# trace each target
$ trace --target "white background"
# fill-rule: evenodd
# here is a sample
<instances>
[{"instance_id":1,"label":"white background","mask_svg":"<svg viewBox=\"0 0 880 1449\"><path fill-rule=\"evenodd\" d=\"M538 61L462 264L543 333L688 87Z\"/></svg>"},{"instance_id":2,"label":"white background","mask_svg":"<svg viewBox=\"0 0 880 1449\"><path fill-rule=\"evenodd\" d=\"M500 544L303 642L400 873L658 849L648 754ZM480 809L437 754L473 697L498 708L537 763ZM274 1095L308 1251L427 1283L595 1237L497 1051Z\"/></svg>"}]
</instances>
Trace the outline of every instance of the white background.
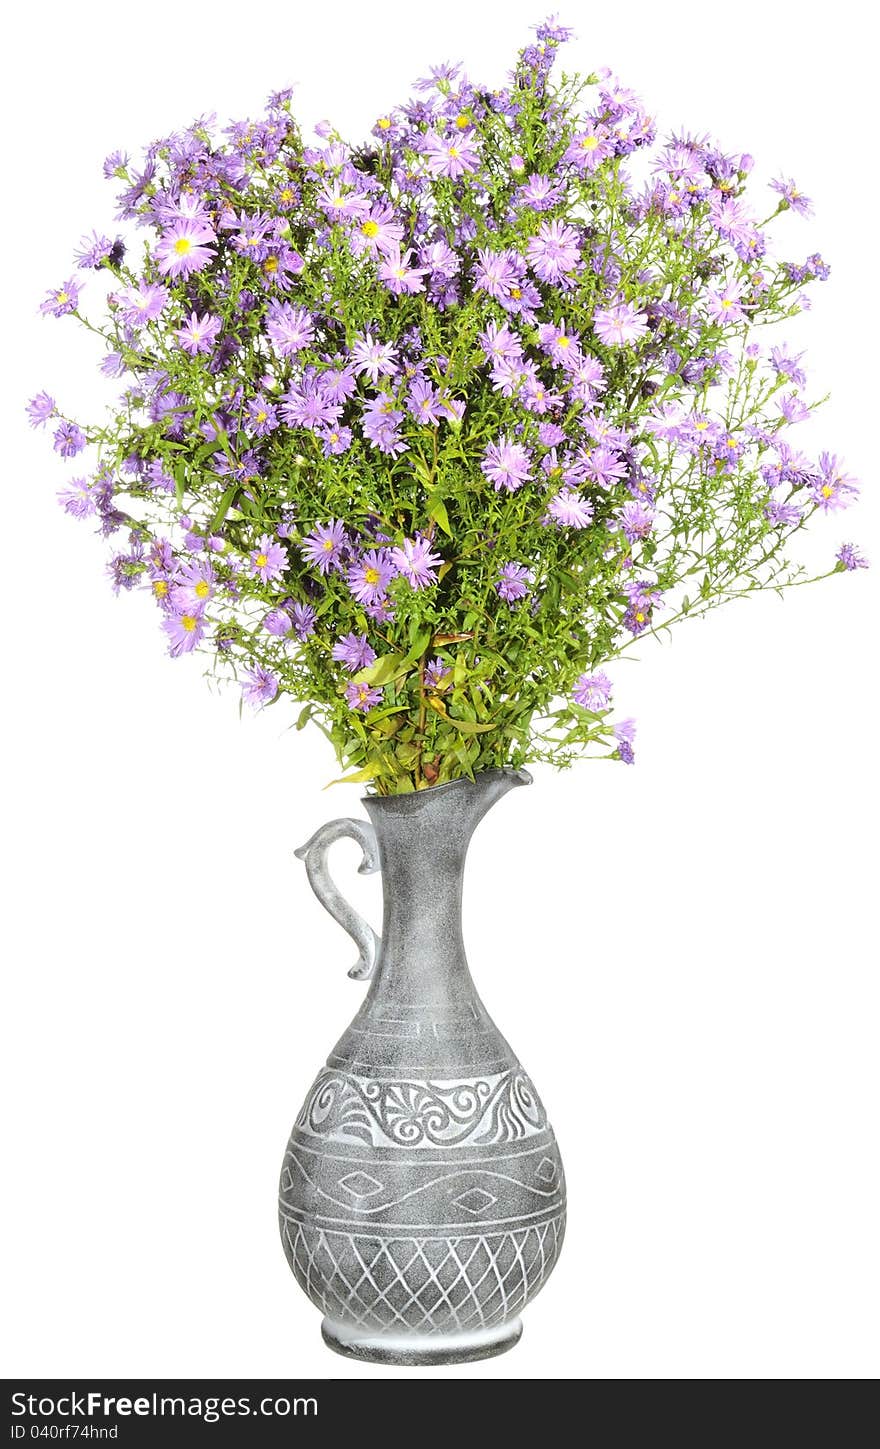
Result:
<instances>
[{"instance_id":1,"label":"white background","mask_svg":"<svg viewBox=\"0 0 880 1449\"><path fill-rule=\"evenodd\" d=\"M4 118L3 336L4 384L4 622L7 1005L3 1020L6 1136L4 1372L34 1375L377 1376L395 1371L346 1364L322 1348L318 1317L287 1271L275 1225L275 1187L286 1135L308 1085L363 991L346 978L351 945L313 899L292 851L328 816L360 812L355 787L320 790L335 768L321 735L286 733L284 707L239 722L236 698L209 694L195 661L169 662L147 599L111 596L101 543L56 506L55 490L70 471L23 422L23 402L42 386L87 418L104 391L79 328L35 315L45 290L70 275L72 247L89 227L112 228L112 188L99 174L106 152L140 145L215 108L223 118L257 114L266 92L295 81L297 112L307 126L328 115L355 140L436 61L463 58L471 76L497 86L540 10L535 3L234 4L114 3L18 7ZM638 716L638 766L586 765L508 797L480 829L472 849L465 922L472 965L485 1001L537 1082L558 1132L570 1181L570 1230L559 1270L526 1315L523 1342L510 1356L431 1376L560 1378L865 1376L877 1373L878 1262L876 868L877 574L861 573L723 611L614 670L621 713ZM564 53L566 69L612 65L668 127L711 131L726 149L753 151L763 180L784 171L816 200L817 218L780 227L790 257L822 249L834 273L788 337L808 348L815 391L835 393L802 441L842 452L865 486L862 506L815 529L806 557L819 566L852 537L879 561L876 465L876 239L873 62L856 3L793 13L789 4L578 4L562 14L580 36ZM352 894L376 911L376 883L352 879ZM340 846L336 873L348 880L357 855Z\"/></svg>"}]
</instances>

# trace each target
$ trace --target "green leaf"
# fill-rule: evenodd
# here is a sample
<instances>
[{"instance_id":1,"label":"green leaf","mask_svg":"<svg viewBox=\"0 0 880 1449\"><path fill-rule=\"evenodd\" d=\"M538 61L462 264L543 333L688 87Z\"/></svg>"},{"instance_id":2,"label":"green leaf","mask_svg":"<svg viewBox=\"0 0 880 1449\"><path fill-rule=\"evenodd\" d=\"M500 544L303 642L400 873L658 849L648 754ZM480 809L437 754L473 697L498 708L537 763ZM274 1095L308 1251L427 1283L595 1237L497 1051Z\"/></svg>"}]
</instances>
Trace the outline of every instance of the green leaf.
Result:
<instances>
[{"instance_id":1,"label":"green leaf","mask_svg":"<svg viewBox=\"0 0 880 1449\"><path fill-rule=\"evenodd\" d=\"M449 723L453 725L456 730L464 734L473 734L489 732L496 729L498 725L494 722L481 723L476 721L449 718Z\"/></svg>"},{"instance_id":2,"label":"green leaf","mask_svg":"<svg viewBox=\"0 0 880 1449\"><path fill-rule=\"evenodd\" d=\"M361 770L330 781L323 788L327 789L334 785L342 783L363 783L369 781L382 772L385 767L381 761L374 761L365 766Z\"/></svg>"},{"instance_id":3,"label":"green leaf","mask_svg":"<svg viewBox=\"0 0 880 1449\"><path fill-rule=\"evenodd\" d=\"M378 658L373 664L366 667L353 676L354 682L382 686L391 682L407 672L408 666L405 657L399 654L390 654Z\"/></svg>"},{"instance_id":4,"label":"green leaf","mask_svg":"<svg viewBox=\"0 0 880 1449\"><path fill-rule=\"evenodd\" d=\"M237 491L238 485L234 484L225 490L220 500L216 511L209 523L207 531L210 535L217 531L224 521Z\"/></svg>"},{"instance_id":5,"label":"green leaf","mask_svg":"<svg viewBox=\"0 0 880 1449\"><path fill-rule=\"evenodd\" d=\"M434 520L446 535L451 538L453 535L445 503L438 492L434 491L428 496L426 504L429 517Z\"/></svg>"},{"instance_id":6,"label":"green leaf","mask_svg":"<svg viewBox=\"0 0 880 1449\"><path fill-rule=\"evenodd\" d=\"M186 481L184 468L181 463L174 469L175 489L175 496L178 509L182 507Z\"/></svg>"}]
</instances>

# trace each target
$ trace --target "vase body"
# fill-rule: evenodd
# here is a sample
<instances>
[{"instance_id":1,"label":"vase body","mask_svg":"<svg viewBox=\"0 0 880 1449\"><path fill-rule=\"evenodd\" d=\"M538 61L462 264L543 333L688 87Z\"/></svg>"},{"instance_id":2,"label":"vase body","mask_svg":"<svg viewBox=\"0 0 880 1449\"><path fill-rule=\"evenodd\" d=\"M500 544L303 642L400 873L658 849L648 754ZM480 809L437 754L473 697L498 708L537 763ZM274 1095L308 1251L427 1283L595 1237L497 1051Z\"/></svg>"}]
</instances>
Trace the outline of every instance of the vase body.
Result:
<instances>
[{"instance_id":1,"label":"vase body","mask_svg":"<svg viewBox=\"0 0 880 1449\"><path fill-rule=\"evenodd\" d=\"M472 831L486 810L515 784L529 782L525 772L498 769L413 794L366 799L383 879L383 931L367 996L309 1091L290 1138L282 1169L279 1211L284 1250L299 1284L324 1315L323 1337L335 1350L371 1360L408 1363L453 1362L501 1352L520 1336L520 1311L545 1283L561 1249L565 1222L565 1184L559 1152L540 1099L512 1050L489 1016L473 985L462 941L461 906L465 857Z\"/></svg>"}]
</instances>

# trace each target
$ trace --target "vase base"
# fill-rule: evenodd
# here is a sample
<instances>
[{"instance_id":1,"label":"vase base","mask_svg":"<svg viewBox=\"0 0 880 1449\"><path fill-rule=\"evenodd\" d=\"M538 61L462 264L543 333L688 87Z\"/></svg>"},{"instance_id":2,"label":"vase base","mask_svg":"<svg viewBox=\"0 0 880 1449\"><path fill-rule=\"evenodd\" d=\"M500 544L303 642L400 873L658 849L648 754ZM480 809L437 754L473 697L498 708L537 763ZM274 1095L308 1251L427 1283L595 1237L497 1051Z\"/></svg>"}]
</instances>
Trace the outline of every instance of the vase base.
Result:
<instances>
[{"instance_id":1,"label":"vase base","mask_svg":"<svg viewBox=\"0 0 880 1449\"><path fill-rule=\"evenodd\" d=\"M329 1348L344 1356L368 1362L408 1366L453 1364L479 1360L501 1354L515 1346L522 1334L522 1321L517 1318L496 1328L466 1333L434 1334L379 1333L355 1328L325 1316L321 1326L322 1337Z\"/></svg>"}]
</instances>

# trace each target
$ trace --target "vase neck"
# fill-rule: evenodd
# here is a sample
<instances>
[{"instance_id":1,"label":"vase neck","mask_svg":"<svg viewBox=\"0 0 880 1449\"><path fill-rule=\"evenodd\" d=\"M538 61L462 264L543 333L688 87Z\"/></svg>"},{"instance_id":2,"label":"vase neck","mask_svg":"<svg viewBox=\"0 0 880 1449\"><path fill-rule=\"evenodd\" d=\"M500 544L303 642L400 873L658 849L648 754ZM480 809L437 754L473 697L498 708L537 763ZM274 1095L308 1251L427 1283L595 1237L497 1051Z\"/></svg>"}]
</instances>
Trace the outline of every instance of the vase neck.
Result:
<instances>
[{"instance_id":1,"label":"vase neck","mask_svg":"<svg viewBox=\"0 0 880 1449\"><path fill-rule=\"evenodd\" d=\"M376 832L384 897L382 941L368 995L352 1026L337 1048L337 1054L363 1056L368 1033L372 1040L371 1056L410 1040L413 1058L433 1050L447 1036L451 1040L485 1022L485 1011L473 986L462 938L462 894L466 855L474 829L488 809L510 789L530 779L524 771L496 770L413 794L368 798L364 803ZM489 1056L497 1056L498 1046L486 1042Z\"/></svg>"}]
</instances>

